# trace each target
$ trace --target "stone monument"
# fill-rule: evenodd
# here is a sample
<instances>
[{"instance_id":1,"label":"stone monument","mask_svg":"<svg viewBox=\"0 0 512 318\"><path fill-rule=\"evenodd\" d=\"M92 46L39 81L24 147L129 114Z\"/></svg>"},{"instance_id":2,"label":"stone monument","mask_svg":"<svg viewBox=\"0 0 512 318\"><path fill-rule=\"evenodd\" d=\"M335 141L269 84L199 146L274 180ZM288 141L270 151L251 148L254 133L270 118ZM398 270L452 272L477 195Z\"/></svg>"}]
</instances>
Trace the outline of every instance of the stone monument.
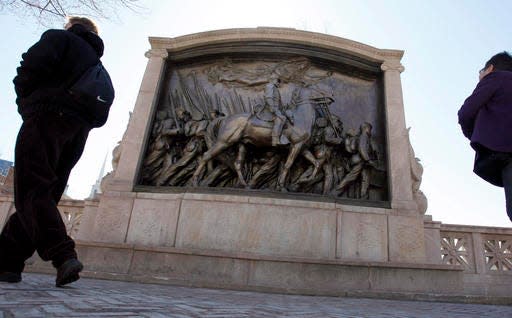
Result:
<instances>
[{"instance_id":1,"label":"stone monument","mask_svg":"<svg viewBox=\"0 0 512 318\"><path fill-rule=\"evenodd\" d=\"M467 257L468 229L451 228L444 232L441 224L426 216L427 201L420 189L423 168L414 154L405 122L400 74L404 69L400 62L404 51L379 49L339 37L290 29L264 27L251 29L231 29L207 32L172 38L150 38L151 49L146 53L148 61L137 100L125 133L114 151L113 170L102 182L102 194L85 203L77 234L79 254L91 276L204 286L330 295L436 294L463 295L468 288L476 295L502 296L506 288L489 290L490 276L482 266L463 267L470 264L483 264L484 259ZM487 230L478 233L511 234L504 230ZM483 234L478 234L471 242L480 244Z\"/></svg>"},{"instance_id":2,"label":"stone monument","mask_svg":"<svg viewBox=\"0 0 512 318\"><path fill-rule=\"evenodd\" d=\"M172 39L150 38L152 48L146 54L149 60L135 108L121 145L118 162L104 189L96 214L82 217L82 225L90 224L82 239L106 243L129 244L212 253L248 253L261 257L284 258L293 257L332 261L341 260L423 264L426 260L422 213L415 200L408 134L405 124L400 79L402 51L377 49L337 37L289 29L257 28L214 31ZM161 259L170 255L147 252L133 260L132 266L166 268L177 264Z\"/></svg>"}]
</instances>

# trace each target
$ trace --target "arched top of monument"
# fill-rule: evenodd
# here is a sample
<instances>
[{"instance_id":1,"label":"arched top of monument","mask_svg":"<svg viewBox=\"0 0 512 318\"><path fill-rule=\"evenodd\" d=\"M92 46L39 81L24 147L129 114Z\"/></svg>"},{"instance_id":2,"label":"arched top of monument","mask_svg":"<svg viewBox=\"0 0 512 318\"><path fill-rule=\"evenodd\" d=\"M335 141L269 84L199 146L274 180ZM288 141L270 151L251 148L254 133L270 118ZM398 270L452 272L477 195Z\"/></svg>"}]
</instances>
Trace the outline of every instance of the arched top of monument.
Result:
<instances>
[{"instance_id":1,"label":"arched top of monument","mask_svg":"<svg viewBox=\"0 0 512 318\"><path fill-rule=\"evenodd\" d=\"M316 50L324 50L333 53L339 53L361 59L377 66L386 61L399 63L404 52L400 50L379 49L368 45L340 37L319 33L288 28L263 27L255 28L241 28L216 30L186 35L173 38L149 37L152 50L165 50L178 59L207 53L221 53L228 50L232 51L247 52L253 48L261 49L266 47L274 52L280 48L285 52L289 52L290 48L300 50L304 48ZM188 52L184 55L179 53Z\"/></svg>"}]
</instances>

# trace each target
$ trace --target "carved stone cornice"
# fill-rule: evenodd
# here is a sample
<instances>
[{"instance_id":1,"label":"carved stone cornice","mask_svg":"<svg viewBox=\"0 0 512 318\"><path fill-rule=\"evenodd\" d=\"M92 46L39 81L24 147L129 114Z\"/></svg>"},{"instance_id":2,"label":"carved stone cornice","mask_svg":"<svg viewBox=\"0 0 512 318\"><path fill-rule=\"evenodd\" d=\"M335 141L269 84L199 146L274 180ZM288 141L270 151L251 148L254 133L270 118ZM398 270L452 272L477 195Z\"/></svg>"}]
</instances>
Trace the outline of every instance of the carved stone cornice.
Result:
<instances>
[{"instance_id":1,"label":"carved stone cornice","mask_svg":"<svg viewBox=\"0 0 512 318\"><path fill-rule=\"evenodd\" d=\"M223 44L259 41L300 44L322 48L337 50L341 53L347 53L364 58L366 60L380 62L390 59L400 60L404 52L400 50L396 50L380 49L351 40L331 35L313 32L297 30L290 28L256 27L258 28L245 28L216 30L186 35L173 38L150 37L149 40L152 48L163 48L173 52L185 50L206 45L223 43Z\"/></svg>"},{"instance_id":2,"label":"carved stone cornice","mask_svg":"<svg viewBox=\"0 0 512 318\"><path fill-rule=\"evenodd\" d=\"M389 71L397 71L401 73L402 72L405 70L404 66L398 61L384 61L384 62L381 66L381 68L384 72Z\"/></svg>"},{"instance_id":3,"label":"carved stone cornice","mask_svg":"<svg viewBox=\"0 0 512 318\"><path fill-rule=\"evenodd\" d=\"M145 53L145 57L148 58L159 57L163 59L166 59L168 56L169 55L167 49L158 48L154 48L152 49L151 49L146 52Z\"/></svg>"}]
</instances>

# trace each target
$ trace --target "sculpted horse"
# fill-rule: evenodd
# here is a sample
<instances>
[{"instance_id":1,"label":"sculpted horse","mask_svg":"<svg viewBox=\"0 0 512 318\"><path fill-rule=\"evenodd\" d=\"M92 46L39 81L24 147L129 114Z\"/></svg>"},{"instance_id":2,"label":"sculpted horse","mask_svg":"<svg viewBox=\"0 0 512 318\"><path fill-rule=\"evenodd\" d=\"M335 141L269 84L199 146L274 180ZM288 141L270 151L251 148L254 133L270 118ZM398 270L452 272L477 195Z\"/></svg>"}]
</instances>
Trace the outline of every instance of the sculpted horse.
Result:
<instances>
[{"instance_id":1,"label":"sculpted horse","mask_svg":"<svg viewBox=\"0 0 512 318\"><path fill-rule=\"evenodd\" d=\"M231 146L238 145L238 154L234 166L241 184L247 187L247 183L243 176L242 169L244 163L246 151L246 145L251 144L257 147L272 147L272 123L265 122L250 113L240 113L223 118L218 124L217 138L211 144L209 150L204 153L200 160L191 180L193 186L198 186L199 182L199 178L207 163L222 153ZM278 189L285 190L286 179L293 164L300 153L315 166L313 174L317 173L320 167L319 162L309 150L305 149L311 138L316 116L315 109L315 105L312 99L306 96L305 90L301 90L297 101L294 102L295 107L291 112L293 120L293 126L289 121L284 127L282 132L281 141L283 143L280 147L288 146L289 150L285 165L278 178Z\"/></svg>"}]
</instances>

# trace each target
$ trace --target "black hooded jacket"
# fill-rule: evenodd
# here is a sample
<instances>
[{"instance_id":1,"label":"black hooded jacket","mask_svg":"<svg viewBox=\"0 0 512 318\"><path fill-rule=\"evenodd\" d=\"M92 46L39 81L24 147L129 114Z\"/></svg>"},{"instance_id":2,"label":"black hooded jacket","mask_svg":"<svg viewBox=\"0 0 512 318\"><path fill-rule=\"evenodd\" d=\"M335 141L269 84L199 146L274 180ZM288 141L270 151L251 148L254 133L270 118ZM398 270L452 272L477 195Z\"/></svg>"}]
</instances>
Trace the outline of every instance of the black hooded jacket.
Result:
<instances>
[{"instance_id":1,"label":"black hooded jacket","mask_svg":"<svg viewBox=\"0 0 512 318\"><path fill-rule=\"evenodd\" d=\"M92 32L88 31L81 24L75 24L67 30L58 30L52 29L43 33L40 40L22 55L22 60L17 70L17 75L13 80L17 97L16 102L18 106L18 111L24 119L28 117L35 112L43 110L62 112L73 115L85 120L79 108L72 100L67 91L68 87L88 68L98 63L100 58L103 54L104 47L103 42L99 36Z\"/></svg>"}]
</instances>

